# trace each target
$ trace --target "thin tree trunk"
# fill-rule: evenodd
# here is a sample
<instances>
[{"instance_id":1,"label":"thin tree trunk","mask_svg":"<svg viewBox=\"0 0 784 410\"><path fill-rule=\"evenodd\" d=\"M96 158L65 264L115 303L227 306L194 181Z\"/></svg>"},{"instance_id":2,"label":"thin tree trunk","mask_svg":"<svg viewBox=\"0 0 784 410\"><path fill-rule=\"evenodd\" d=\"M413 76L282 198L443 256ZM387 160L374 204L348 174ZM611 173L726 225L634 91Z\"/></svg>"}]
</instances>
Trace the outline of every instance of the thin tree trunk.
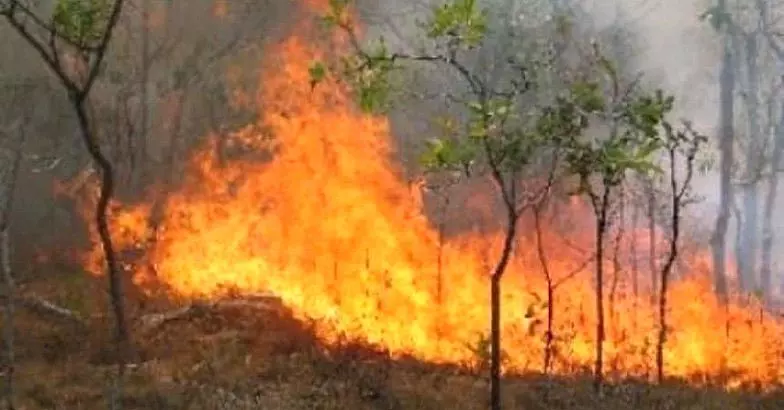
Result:
<instances>
[{"instance_id":1,"label":"thin tree trunk","mask_svg":"<svg viewBox=\"0 0 784 410\"><path fill-rule=\"evenodd\" d=\"M601 198L597 204L599 209L595 208L596 216L596 231L595 235L596 245L596 312L597 316L596 329L596 354L594 366L594 390L597 394L601 395L603 391L604 378L603 369L603 350L605 338L604 299L604 265L604 241L606 232L608 225L608 210L611 187L606 185L603 188L603 193Z\"/></svg>"},{"instance_id":2,"label":"thin tree trunk","mask_svg":"<svg viewBox=\"0 0 784 410\"><path fill-rule=\"evenodd\" d=\"M635 300L639 297L639 268L638 245L638 239L637 235L639 223L639 207L633 205L631 219L633 236L630 239L630 245L629 243L631 257L632 289Z\"/></svg>"},{"instance_id":3,"label":"thin tree trunk","mask_svg":"<svg viewBox=\"0 0 784 410\"><path fill-rule=\"evenodd\" d=\"M490 406L492 410L501 410L501 335L501 280L512 254L518 216L514 207L514 203L508 205L507 225L506 234L500 258L493 271L491 279L491 367L490 375L491 387Z\"/></svg>"},{"instance_id":4,"label":"thin tree trunk","mask_svg":"<svg viewBox=\"0 0 784 410\"><path fill-rule=\"evenodd\" d=\"M758 291L757 267L759 232L759 190L758 185L762 163L761 152L761 141L762 137L759 114L759 79L757 39L757 35L749 35L746 40L746 63L748 75L748 89L746 93L746 102L748 123L749 139L745 154L746 170L744 183L742 187L744 221L741 240L738 245L740 252L737 256L738 260L739 274L743 277L744 291L753 292Z\"/></svg>"},{"instance_id":5,"label":"thin tree trunk","mask_svg":"<svg viewBox=\"0 0 784 410\"><path fill-rule=\"evenodd\" d=\"M139 145L139 149L141 158L141 163L139 179L143 182L149 161L148 149L149 133L150 128L149 123L149 112L150 108L149 91L150 55L149 36L150 4L150 0L142 0L141 13L142 24L141 31L141 80L140 78L141 97Z\"/></svg>"},{"instance_id":6,"label":"thin tree trunk","mask_svg":"<svg viewBox=\"0 0 784 410\"><path fill-rule=\"evenodd\" d=\"M8 229L8 224L4 221L0 229L0 248L2 263L4 290L6 294L3 319L4 323L4 327L3 332L5 360L4 367L5 379L4 394L5 408L8 410L14 410L15 380L15 336L14 325L15 306L13 294L16 290L15 282L13 276L10 259L10 239Z\"/></svg>"},{"instance_id":7,"label":"thin tree trunk","mask_svg":"<svg viewBox=\"0 0 784 410\"><path fill-rule=\"evenodd\" d=\"M743 212L744 218L743 229L741 232L741 239L738 243L738 274L742 277L743 291L756 293L759 289L757 278L757 271L756 267L757 263L758 249L757 243L759 239L758 207L759 205L759 190L756 182L749 182L743 186Z\"/></svg>"},{"instance_id":8,"label":"thin tree trunk","mask_svg":"<svg viewBox=\"0 0 784 410\"><path fill-rule=\"evenodd\" d=\"M659 316L659 325L656 352L657 380L661 384L664 380L664 348L666 343L667 331L667 294L671 271L678 256L678 244L680 232L680 214L682 203L682 193L686 192L686 188L679 192L676 176L676 152L674 147L669 151L670 163L671 207L671 233L667 258L661 270L661 288L659 294L658 312ZM691 177L691 167L688 172L690 173L684 183L689 185ZM690 167L693 165L690 163L686 166Z\"/></svg>"},{"instance_id":9,"label":"thin tree trunk","mask_svg":"<svg viewBox=\"0 0 784 410\"><path fill-rule=\"evenodd\" d=\"M68 40L60 33L54 33L42 38L30 32L23 20L19 19L20 2L14 1L4 11L4 16L11 25L39 55L47 66L58 78L62 86L66 90L77 117L82 139L90 155L100 171L102 180L98 202L96 206L96 224L105 255L109 280L109 291L116 324L116 345L118 352L118 375L113 397L110 397L110 407L115 408L121 407L122 382L126 350L125 346L129 338L125 316L122 283L113 247L107 219L107 209L114 190L114 170L111 163L101 149L100 143L88 118L87 109L87 99L102 69L110 42L124 5L124 0L114 0L104 26L98 44L90 49L84 48L75 50L84 71L82 76L69 76L70 70L63 65L57 45L58 40Z\"/></svg>"},{"instance_id":10,"label":"thin tree trunk","mask_svg":"<svg viewBox=\"0 0 784 410\"><path fill-rule=\"evenodd\" d=\"M437 261L436 284L436 301L439 306L443 305L443 246L444 236L443 232L444 228L443 226L443 222L440 222L438 229L438 238Z\"/></svg>"},{"instance_id":11,"label":"thin tree trunk","mask_svg":"<svg viewBox=\"0 0 784 410\"><path fill-rule=\"evenodd\" d=\"M621 267L622 265L620 260L621 252L621 244L624 238L625 232L625 200L623 186L620 189L619 214L619 219L618 228L614 239L613 250L613 257L612 261L613 265L613 275L611 283L609 298L609 308L610 322L611 330L614 325L616 315L615 306L616 299L621 273Z\"/></svg>"},{"instance_id":12,"label":"thin tree trunk","mask_svg":"<svg viewBox=\"0 0 784 410\"><path fill-rule=\"evenodd\" d=\"M445 193L443 200L444 200L443 206L441 207L440 220L438 226L438 239L437 262L436 293L436 297L438 305L441 306L443 302L443 256L444 237L445 233L447 213L450 202L448 193Z\"/></svg>"},{"instance_id":13,"label":"thin tree trunk","mask_svg":"<svg viewBox=\"0 0 784 410\"><path fill-rule=\"evenodd\" d=\"M715 291L722 302L726 302L728 295L728 290L726 272L726 236L728 228L733 191L731 180L734 157L734 105L735 79L733 55L729 44L725 44L724 54L721 68L720 81L720 120L719 139L720 161L720 205L711 241Z\"/></svg>"},{"instance_id":14,"label":"thin tree trunk","mask_svg":"<svg viewBox=\"0 0 784 410\"><path fill-rule=\"evenodd\" d=\"M538 209L534 209L534 219L537 248L537 253L547 287L547 315L543 364L543 374L549 375L552 359L552 347L554 339L554 290L554 284L544 247L541 225L541 211Z\"/></svg>"},{"instance_id":15,"label":"thin tree trunk","mask_svg":"<svg viewBox=\"0 0 784 410\"><path fill-rule=\"evenodd\" d=\"M745 222L741 209L738 207L733 198L733 202L731 204L731 211L734 216L736 221L736 225L734 241L734 251L735 255L741 255L743 252L742 245ZM746 276L743 272L742 263L736 263L735 275L738 281L738 286L741 291L744 291L748 289L748 282L746 282Z\"/></svg>"},{"instance_id":16,"label":"thin tree trunk","mask_svg":"<svg viewBox=\"0 0 784 410\"><path fill-rule=\"evenodd\" d=\"M111 306L115 321L115 336L118 370L118 383L120 383L124 374L126 360L129 353L129 334L125 312L123 282L117 262L110 231L108 219L108 207L114 191L114 168L102 152L97 139L93 132L85 109L84 100L74 97L73 102L85 146L99 169L101 174L101 184L99 196L96 206L96 212L95 221L105 256L109 285L109 292L111 300Z\"/></svg>"},{"instance_id":17,"label":"thin tree trunk","mask_svg":"<svg viewBox=\"0 0 784 410\"><path fill-rule=\"evenodd\" d=\"M778 173L784 150L784 104L782 104L778 127L776 127L774 145L771 160L771 174L768 179L768 187L764 205L761 258L761 288L763 292L763 297L766 304L771 303L772 279L772 253L775 236L773 225L773 218L778 188Z\"/></svg>"},{"instance_id":18,"label":"thin tree trunk","mask_svg":"<svg viewBox=\"0 0 784 410\"><path fill-rule=\"evenodd\" d=\"M635 332L637 328L639 300L640 295L639 282L639 266L638 243L638 234L637 236L640 216L640 208L633 203L632 216L632 236L630 240L631 270L631 274L633 298L632 314L633 318L633 326Z\"/></svg>"},{"instance_id":19,"label":"thin tree trunk","mask_svg":"<svg viewBox=\"0 0 784 410\"><path fill-rule=\"evenodd\" d=\"M649 251L648 259L649 267L649 272L651 280L651 297L655 300L658 289L657 249L656 244L656 236L657 232L656 225L656 211L657 203L652 180L646 180L646 190L648 206L647 207Z\"/></svg>"},{"instance_id":20,"label":"thin tree trunk","mask_svg":"<svg viewBox=\"0 0 784 410\"><path fill-rule=\"evenodd\" d=\"M677 243L679 232L679 228L676 224L673 228L673 237L670 242L670 248L668 257L662 269L661 288L659 295L659 324L657 346L656 352L657 374L658 383L662 383L664 379L664 348L666 343L667 329L667 318L666 314L667 306L667 295L670 275L674 261L677 257ZM672 219L679 218L677 214ZM676 214L679 212L675 211Z\"/></svg>"},{"instance_id":21,"label":"thin tree trunk","mask_svg":"<svg viewBox=\"0 0 784 410\"><path fill-rule=\"evenodd\" d=\"M490 408L493 410L501 410L501 388L500 383L501 365L500 367L501 355L500 351L501 347L500 334L501 329L500 324L501 305L500 290L500 279L494 275L491 279L491 346L490 381L491 387Z\"/></svg>"},{"instance_id":22,"label":"thin tree trunk","mask_svg":"<svg viewBox=\"0 0 784 410\"><path fill-rule=\"evenodd\" d=\"M11 262L11 250L9 230L11 223L10 217L17 177L22 155L22 147L24 139L24 133L21 128L13 131L17 134L11 139L12 147L7 148L8 156L5 160L4 181L0 181L3 185L3 193L0 197L2 201L0 212L0 262L2 266L3 290L5 294L4 313L3 317L4 327L3 331L4 349L4 366L5 380L4 393L5 409L10 410L15 410L14 396L15 392L15 340L14 323L16 287Z\"/></svg>"}]
</instances>

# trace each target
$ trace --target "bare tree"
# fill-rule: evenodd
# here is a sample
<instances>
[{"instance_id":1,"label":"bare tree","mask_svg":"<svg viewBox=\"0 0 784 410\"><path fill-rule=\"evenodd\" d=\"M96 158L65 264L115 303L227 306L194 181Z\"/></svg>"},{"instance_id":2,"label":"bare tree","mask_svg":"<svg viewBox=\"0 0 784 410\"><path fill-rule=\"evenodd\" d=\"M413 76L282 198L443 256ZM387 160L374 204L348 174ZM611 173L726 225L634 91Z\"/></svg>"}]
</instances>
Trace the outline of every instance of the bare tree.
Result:
<instances>
[{"instance_id":1,"label":"bare tree","mask_svg":"<svg viewBox=\"0 0 784 410\"><path fill-rule=\"evenodd\" d=\"M663 125L665 129L665 146L669 167L670 223L671 234L669 237L667 255L660 272L660 284L658 305L659 325L656 352L657 378L660 384L664 379L664 350L667 334L667 295L670 278L675 263L679 255L679 246L681 223L681 212L688 203L696 156L700 147L708 138L694 132L687 123L685 130L674 130L671 125L665 122ZM683 158L682 164L685 168L685 174L680 182L678 177L679 157Z\"/></svg>"},{"instance_id":2,"label":"bare tree","mask_svg":"<svg viewBox=\"0 0 784 410\"><path fill-rule=\"evenodd\" d=\"M594 258L594 256L589 257L575 269L561 277L557 279L553 274L549 262L545 248L543 230L541 225L542 213L547 202L543 200L541 203L533 207L534 226L536 238L537 255L546 284L546 319L545 342L543 357L543 373L548 376L551 370L555 352L555 343L556 339L555 328L555 316L556 294L559 287L584 270Z\"/></svg>"},{"instance_id":3,"label":"bare tree","mask_svg":"<svg viewBox=\"0 0 784 410\"><path fill-rule=\"evenodd\" d=\"M124 0L114 0L104 9L92 3L75 1L58 2L51 20L43 18L20 0L7 0L0 3L0 13L15 30L39 55L46 65L56 76L67 93L77 119L83 143L101 174L100 194L96 207L96 224L105 255L112 308L115 320L115 336L118 364L117 393L119 394L128 349L129 333L125 315L123 285L113 246L107 215L108 206L115 188L114 168L102 150L93 119L88 114L88 98L102 69L112 36L124 4ZM93 26L83 27L84 20L93 22ZM111 401L116 406L116 400Z\"/></svg>"},{"instance_id":4,"label":"bare tree","mask_svg":"<svg viewBox=\"0 0 784 410\"><path fill-rule=\"evenodd\" d=\"M437 197L438 207L437 211L438 219L437 227L438 237L438 244L436 260L436 299L438 304L441 305L444 299L443 278L443 252L449 208L452 201L451 194L451 189L460 181L451 173L446 173L445 177L443 181L427 184L426 189L431 192Z\"/></svg>"}]
</instances>

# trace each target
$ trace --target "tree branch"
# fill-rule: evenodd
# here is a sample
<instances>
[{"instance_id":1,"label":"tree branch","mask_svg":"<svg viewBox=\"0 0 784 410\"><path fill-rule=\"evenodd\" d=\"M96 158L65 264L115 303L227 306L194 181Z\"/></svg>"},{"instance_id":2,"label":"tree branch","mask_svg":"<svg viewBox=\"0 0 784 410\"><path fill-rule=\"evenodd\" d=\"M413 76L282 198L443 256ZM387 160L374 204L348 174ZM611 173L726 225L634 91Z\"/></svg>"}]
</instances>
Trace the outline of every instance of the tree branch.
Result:
<instances>
[{"instance_id":1,"label":"tree branch","mask_svg":"<svg viewBox=\"0 0 784 410\"><path fill-rule=\"evenodd\" d=\"M101 40L95 52L95 57L87 76L87 79L85 83L82 87L81 93L77 94L79 103L83 102L91 89L94 82L100 72L100 69L108 49L108 44L111 40L114 28L119 18L124 2L124 0L115 0L113 4L112 10Z\"/></svg>"}]
</instances>

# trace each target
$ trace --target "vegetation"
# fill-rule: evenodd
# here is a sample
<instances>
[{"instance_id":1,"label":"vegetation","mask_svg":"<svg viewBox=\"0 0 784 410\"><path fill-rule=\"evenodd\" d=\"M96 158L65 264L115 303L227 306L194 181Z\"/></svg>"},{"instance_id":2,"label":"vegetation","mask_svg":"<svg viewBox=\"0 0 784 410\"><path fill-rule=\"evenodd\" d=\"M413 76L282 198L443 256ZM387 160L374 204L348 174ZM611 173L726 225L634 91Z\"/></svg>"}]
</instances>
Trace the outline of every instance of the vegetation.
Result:
<instances>
[{"instance_id":1,"label":"vegetation","mask_svg":"<svg viewBox=\"0 0 784 410\"><path fill-rule=\"evenodd\" d=\"M387 352L348 339L330 346L319 342L308 325L292 317L286 308L261 309L249 305L206 311L204 315L172 322L140 338L139 347L146 361L128 368L123 408L131 410L153 409L174 410L197 409L255 409L263 406L291 409L363 409L374 408L438 410L446 407L461 410L483 409L487 383L485 375L451 366L440 366L409 359L390 360ZM17 408L95 409L104 407L103 382L108 373L102 332L95 331L87 341L77 329L41 322L39 317L20 312L18 320L18 359ZM777 409L782 398L780 394L734 393L715 388L694 388L678 382L668 382L660 386L631 380L609 385L602 400L594 395L590 377L545 377L528 375L506 378L502 399L506 408L575 410L640 408L646 410L666 408L693 408L709 410L738 409ZM83 292L63 279L62 283L37 283L33 290L54 301L65 292ZM87 284L88 289L98 289L102 283L92 281ZM97 331L107 324L95 323Z\"/></svg>"},{"instance_id":2,"label":"vegetation","mask_svg":"<svg viewBox=\"0 0 784 410\"><path fill-rule=\"evenodd\" d=\"M84 145L101 173L101 189L95 212L96 222L104 251L113 311L116 323L115 329L118 363L117 394L121 394L121 385L125 359L129 351L129 338L121 276L116 258L107 216L109 203L114 192L115 177L113 166L102 150L99 138L95 133L95 125L88 113L88 97L102 68L112 34L123 7L123 0L118 0L112 3L81 0L63 0L56 3L51 25L43 22L24 4L16 0L9 0L0 10L8 22L39 54L45 63L56 75L67 93L78 121ZM37 27L29 28L26 21L33 18ZM72 58L74 62L66 62L63 58ZM112 398L112 408L116 408Z\"/></svg>"},{"instance_id":3,"label":"vegetation","mask_svg":"<svg viewBox=\"0 0 784 410\"><path fill-rule=\"evenodd\" d=\"M335 71L347 78L357 92L360 106L368 111L383 106L390 87L387 77L401 60L444 65L458 73L469 96L462 100L468 113L463 124L453 119L449 135L433 141L423 160L430 170L458 170L470 174L488 173L506 209L506 226L503 249L490 275L491 311L490 325L491 355L490 362L491 408L500 409L501 336L500 321L501 313L500 284L511 255L520 217L545 199L559 174L577 178L575 194L587 196L594 211L595 221L596 353L594 372L594 390L601 394L603 385L605 325L604 288L605 240L611 224L610 215L617 189L624 184L629 172L647 173L658 170L653 156L666 146L673 173L681 145L690 141L683 132L676 134L664 119L672 109L673 99L659 91L648 94L634 85L625 86L613 63L604 57L596 44L591 64L581 78L567 83L564 91L550 103L522 98L531 90L546 86L537 82L537 70L555 69L556 61L506 61L516 75L506 79L508 86L499 88L489 83L465 62L472 51L483 45L487 15L474 0L457 0L434 9L432 17L423 27L423 34L438 44L433 51L413 55L388 51L383 42L375 49L367 52L360 43L353 24L348 1L333 1L325 22L346 31L357 55L347 58L352 62ZM665 313L667 280L678 250L672 250L662 272L660 337L657 357L659 380L663 380L661 353L666 335ZM691 178L689 174L682 187L673 187L673 246L677 247L679 214L685 192L690 188ZM542 173L542 163L549 163L544 186L537 189L523 185L531 178L531 167ZM323 80L328 71L323 63L317 61L310 70L313 84ZM590 135L587 130L598 123L607 129L606 135ZM698 145L686 153L690 174ZM548 273L549 293L548 304L552 302L552 281ZM549 362L549 353L545 353L545 370ZM534 158L545 159L537 164Z\"/></svg>"},{"instance_id":4,"label":"vegetation","mask_svg":"<svg viewBox=\"0 0 784 410\"><path fill-rule=\"evenodd\" d=\"M17 33L6 48L35 60L14 62L0 79L5 107L0 113L0 245L4 408L216 409L221 408L547 409L632 408L777 408L781 400L784 323L776 312L775 215L779 165L784 147L784 108L776 66L784 59L771 3L720 0L702 14L721 42L717 141L719 200L713 233L701 233L696 178L714 171L701 163L712 152L711 139L689 120L675 124L679 101L636 65L635 23L619 10L609 27L599 27L577 0L456 0L413 2L399 29L387 22L365 27L386 5L337 0L240 4L218 0L189 3L110 0L58 0L49 6L19 0L0 0L1 31ZM640 253L647 255L651 286L640 280ZM737 290L727 270L728 253L737 257ZM698 268L708 243L712 249L712 271ZM714 294L701 288L703 275L712 276ZM736 233L735 252L728 252L728 233ZM689 321L693 316L710 323L710 330ZM699 346L700 332L716 346ZM282 42L280 20L290 26ZM112 387L102 385L115 367ZM645 213L647 238L638 225ZM701 359L673 357L688 351ZM683 304L684 293L701 301Z\"/></svg>"}]
</instances>

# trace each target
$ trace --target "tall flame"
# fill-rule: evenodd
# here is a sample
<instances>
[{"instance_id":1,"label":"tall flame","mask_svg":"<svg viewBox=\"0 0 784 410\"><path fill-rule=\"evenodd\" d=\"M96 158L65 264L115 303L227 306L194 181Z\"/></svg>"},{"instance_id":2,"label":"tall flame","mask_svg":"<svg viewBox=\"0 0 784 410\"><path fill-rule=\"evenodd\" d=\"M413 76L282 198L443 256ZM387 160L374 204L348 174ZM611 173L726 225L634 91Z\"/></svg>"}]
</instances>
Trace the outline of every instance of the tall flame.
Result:
<instances>
[{"instance_id":1,"label":"tall flame","mask_svg":"<svg viewBox=\"0 0 784 410\"><path fill-rule=\"evenodd\" d=\"M488 330L489 306L487 273L497 251L500 235L465 234L443 245L423 213L418 190L403 182L392 159L390 128L387 118L360 114L351 103L348 92L338 84L328 81L312 89L308 69L310 61L322 57L322 50L295 35L276 47L263 72L258 102L260 121L231 136L216 136L192 157L185 187L168 197L160 227L145 259L154 272L140 268L135 277L141 282L152 274L183 297L213 297L231 288L243 291L269 291L279 296L299 317L319 319L321 335L328 343L345 334L384 346L392 352L441 363L466 363L477 357L470 347ZM672 286L670 327L665 360L669 374L691 378L728 375L727 384L747 382L769 385L784 380L780 366L782 326L755 307L733 305L725 310L712 295L708 283L697 274ZM535 242L523 237L503 283L503 338L507 371L539 370L542 364L544 308L539 297L545 293ZM649 302L620 291L608 321L607 363L615 375L647 376L652 370L657 317ZM555 298L556 371L566 373L580 371L593 363L595 314L591 282L582 275L562 284ZM146 235L151 206L118 206L112 210L115 239L121 248L131 247ZM560 247L557 235L546 233L551 272L560 278L584 265L585 255L565 245ZM273 154L271 160L218 160L214 147L219 138ZM101 253L97 244L86 257L91 268L98 270ZM688 265L705 272L705 265L699 257ZM308 0L309 6L323 6L322 1Z\"/></svg>"}]
</instances>

